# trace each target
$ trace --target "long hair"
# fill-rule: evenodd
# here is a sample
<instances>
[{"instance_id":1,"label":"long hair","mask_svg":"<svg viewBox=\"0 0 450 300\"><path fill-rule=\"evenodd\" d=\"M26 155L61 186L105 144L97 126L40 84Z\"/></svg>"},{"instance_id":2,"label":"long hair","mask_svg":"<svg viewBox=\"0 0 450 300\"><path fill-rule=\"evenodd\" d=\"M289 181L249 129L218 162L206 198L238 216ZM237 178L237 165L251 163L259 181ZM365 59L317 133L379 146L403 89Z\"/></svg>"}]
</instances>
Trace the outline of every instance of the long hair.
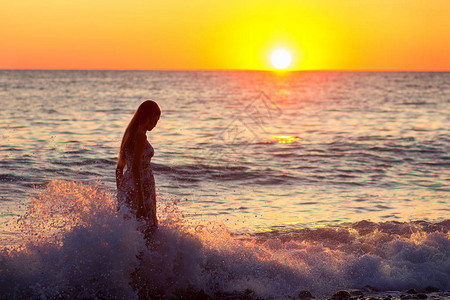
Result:
<instances>
[{"instance_id":1,"label":"long hair","mask_svg":"<svg viewBox=\"0 0 450 300\"><path fill-rule=\"evenodd\" d=\"M139 125L147 121L149 117L154 116L161 116L161 111L157 103L151 100L146 100L139 106L131 120L128 125L124 133L121 144L119 156L119 160L125 160L125 151L129 150L133 144L135 138L135 134L137 131Z\"/></svg>"}]
</instances>

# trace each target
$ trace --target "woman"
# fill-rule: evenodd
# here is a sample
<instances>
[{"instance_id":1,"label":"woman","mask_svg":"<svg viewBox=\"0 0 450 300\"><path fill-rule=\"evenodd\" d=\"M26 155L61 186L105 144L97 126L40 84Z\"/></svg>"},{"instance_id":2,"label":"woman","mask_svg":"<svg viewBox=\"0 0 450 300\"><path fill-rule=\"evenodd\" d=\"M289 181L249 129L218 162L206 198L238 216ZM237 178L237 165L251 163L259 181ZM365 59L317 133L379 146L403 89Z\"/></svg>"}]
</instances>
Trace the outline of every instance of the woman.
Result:
<instances>
[{"instance_id":1,"label":"woman","mask_svg":"<svg viewBox=\"0 0 450 300\"><path fill-rule=\"evenodd\" d=\"M148 100L140 105L134 115L127 127L123 136L120 149L116 171L116 182L117 186L119 207L125 204L129 208L131 212L135 213L137 218L146 220L150 228L155 228L158 226L156 214L156 200L155 183L150 161L154 153L154 149L147 140L146 132L152 130L156 125L160 117L161 111L156 102ZM125 165L127 170L124 171Z\"/></svg>"}]
</instances>

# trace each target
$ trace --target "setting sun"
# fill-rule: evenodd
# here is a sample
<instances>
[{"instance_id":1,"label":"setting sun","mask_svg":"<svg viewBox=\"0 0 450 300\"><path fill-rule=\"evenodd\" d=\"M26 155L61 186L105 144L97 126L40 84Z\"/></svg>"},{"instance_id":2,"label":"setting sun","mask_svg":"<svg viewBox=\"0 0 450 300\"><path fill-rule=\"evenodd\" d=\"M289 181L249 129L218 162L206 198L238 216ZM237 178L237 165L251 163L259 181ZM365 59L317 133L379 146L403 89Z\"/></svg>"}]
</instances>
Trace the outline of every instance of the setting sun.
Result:
<instances>
[{"instance_id":1,"label":"setting sun","mask_svg":"<svg viewBox=\"0 0 450 300\"><path fill-rule=\"evenodd\" d=\"M276 69L283 70L289 67L292 61L291 54L287 51L283 49L279 49L274 51L271 55L270 59L272 64Z\"/></svg>"},{"instance_id":2,"label":"setting sun","mask_svg":"<svg viewBox=\"0 0 450 300\"><path fill-rule=\"evenodd\" d=\"M277 1L188 1L96 0L61 1L55 0L22 0L18 1L2 1L0 8L0 28L8 28L0 33L0 69L72 69L167 70L357 70L387 71L402 70L423 70L450 71L448 55L450 51L450 29L449 22L450 0L425 1L421 0L399 1L380 0L376 1L333 0Z\"/></svg>"}]
</instances>

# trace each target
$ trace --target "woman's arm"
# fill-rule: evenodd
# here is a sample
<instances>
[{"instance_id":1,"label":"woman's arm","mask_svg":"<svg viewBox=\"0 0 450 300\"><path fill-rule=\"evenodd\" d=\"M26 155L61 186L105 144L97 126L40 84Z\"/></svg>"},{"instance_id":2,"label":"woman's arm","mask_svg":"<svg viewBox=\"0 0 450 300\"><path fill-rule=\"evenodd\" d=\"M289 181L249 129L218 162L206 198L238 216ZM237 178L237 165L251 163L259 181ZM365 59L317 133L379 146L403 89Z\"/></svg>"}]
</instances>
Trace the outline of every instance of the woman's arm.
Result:
<instances>
[{"instance_id":1,"label":"woman's arm","mask_svg":"<svg viewBox=\"0 0 450 300\"><path fill-rule=\"evenodd\" d=\"M125 166L125 162L123 158L119 155L118 161L116 169L116 185L118 190L119 188L119 187L123 177L123 170Z\"/></svg>"},{"instance_id":2,"label":"woman's arm","mask_svg":"<svg viewBox=\"0 0 450 300\"><path fill-rule=\"evenodd\" d=\"M136 134L136 141L134 144L134 152L132 166L132 173L134 188L136 192L136 198L134 203L136 210L136 217L140 217L144 216L145 209L144 208L144 202L142 182L141 174L142 162L142 157L145 145L146 139L146 134Z\"/></svg>"}]
</instances>

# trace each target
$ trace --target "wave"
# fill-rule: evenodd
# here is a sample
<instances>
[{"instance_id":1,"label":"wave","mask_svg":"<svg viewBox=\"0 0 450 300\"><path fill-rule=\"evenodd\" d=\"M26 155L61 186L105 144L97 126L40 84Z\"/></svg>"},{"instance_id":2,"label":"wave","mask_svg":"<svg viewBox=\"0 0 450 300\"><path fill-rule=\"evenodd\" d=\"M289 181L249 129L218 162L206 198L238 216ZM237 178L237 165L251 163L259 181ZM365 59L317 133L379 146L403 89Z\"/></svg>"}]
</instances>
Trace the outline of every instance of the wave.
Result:
<instances>
[{"instance_id":1,"label":"wave","mask_svg":"<svg viewBox=\"0 0 450 300\"><path fill-rule=\"evenodd\" d=\"M32 298L175 298L189 295L193 298L208 295L220 299L232 294L239 298L283 299L297 296L300 291L307 290L317 297L325 297L340 289L361 289L368 286L380 291L415 289L424 290L431 286L436 290L445 291L450 288L450 219L439 223L417 222L395 222L375 223L366 221L334 227L306 228L301 229L273 228L265 232L242 234L232 233L223 223L211 222L194 223L185 218L173 200L160 198L158 209L160 228L146 238L140 229L143 224L118 214L115 198L100 182L87 184L76 182L52 181L31 200L27 211L17 222L18 242L3 243L4 248L0 255L0 290L7 299Z\"/></svg>"}]
</instances>

